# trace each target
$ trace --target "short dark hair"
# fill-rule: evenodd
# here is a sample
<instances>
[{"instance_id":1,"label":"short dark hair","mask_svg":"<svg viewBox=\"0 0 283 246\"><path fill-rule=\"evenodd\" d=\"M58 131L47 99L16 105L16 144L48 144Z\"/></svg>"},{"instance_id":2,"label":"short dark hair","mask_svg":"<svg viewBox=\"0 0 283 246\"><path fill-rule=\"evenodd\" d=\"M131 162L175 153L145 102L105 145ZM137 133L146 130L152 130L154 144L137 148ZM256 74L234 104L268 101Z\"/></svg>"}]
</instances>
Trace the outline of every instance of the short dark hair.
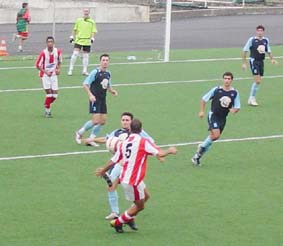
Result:
<instances>
[{"instance_id":1,"label":"short dark hair","mask_svg":"<svg viewBox=\"0 0 283 246\"><path fill-rule=\"evenodd\" d=\"M22 8L26 8L28 5L28 3L27 2L23 2L22 4Z\"/></svg>"},{"instance_id":2,"label":"short dark hair","mask_svg":"<svg viewBox=\"0 0 283 246\"><path fill-rule=\"evenodd\" d=\"M124 116L129 116L131 119L132 121L134 117L132 113L128 112L124 112L121 114L121 118Z\"/></svg>"},{"instance_id":3,"label":"short dark hair","mask_svg":"<svg viewBox=\"0 0 283 246\"><path fill-rule=\"evenodd\" d=\"M109 54L105 54L107 53L100 55L100 60L101 62L102 57L108 57L110 60L110 58Z\"/></svg>"},{"instance_id":4,"label":"short dark hair","mask_svg":"<svg viewBox=\"0 0 283 246\"><path fill-rule=\"evenodd\" d=\"M46 42L48 42L48 40L51 40L49 39L53 40L53 43L55 41L53 36L49 36L46 38Z\"/></svg>"},{"instance_id":5,"label":"short dark hair","mask_svg":"<svg viewBox=\"0 0 283 246\"><path fill-rule=\"evenodd\" d=\"M264 31L265 29L263 25L258 25L256 28L256 30L261 29Z\"/></svg>"},{"instance_id":6,"label":"short dark hair","mask_svg":"<svg viewBox=\"0 0 283 246\"><path fill-rule=\"evenodd\" d=\"M223 79L226 75L227 76L231 77L232 81L233 79L233 74L230 72L225 72L223 75Z\"/></svg>"},{"instance_id":7,"label":"short dark hair","mask_svg":"<svg viewBox=\"0 0 283 246\"><path fill-rule=\"evenodd\" d=\"M139 134L142 130L142 123L141 121L137 119L133 119L130 126L131 130L131 133L135 133Z\"/></svg>"}]
</instances>

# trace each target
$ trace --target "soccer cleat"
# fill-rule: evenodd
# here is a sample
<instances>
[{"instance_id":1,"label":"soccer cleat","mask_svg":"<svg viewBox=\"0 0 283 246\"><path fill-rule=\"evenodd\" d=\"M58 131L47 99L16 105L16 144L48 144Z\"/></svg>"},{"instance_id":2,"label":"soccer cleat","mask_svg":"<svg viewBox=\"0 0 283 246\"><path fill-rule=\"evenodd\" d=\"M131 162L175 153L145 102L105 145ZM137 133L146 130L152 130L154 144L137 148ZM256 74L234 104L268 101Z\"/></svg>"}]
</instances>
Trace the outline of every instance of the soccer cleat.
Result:
<instances>
[{"instance_id":1,"label":"soccer cleat","mask_svg":"<svg viewBox=\"0 0 283 246\"><path fill-rule=\"evenodd\" d=\"M97 143L93 141L88 143L85 145L95 147L99 147L99 143L98 145Z\"/></svg>"},{"instance_id":2,"label":"soccer cleat","mask_svg":"<svg viewBox=\"0 0 283 246\"><path fill-rule=\"evenodd\" d=\"M85 71L81 73L83 74L81 75L87 76L90 74L86 71Z\"/></svg>"},{"instance_id":3,"label":"soccer cleat","mask_svg":"<svg viewBox=\"0 0 283 246\"><path fill-rule=\"evenodd\" d=\"M256 98L254 97L250 97L248 100L248 104L252 106L257 106L260 105L256 102Z\"/></svg>"},{"instance_id":4,"label":"soccer cleat","mask_svg":"<svg viewBox=\"0 0 283 246\"><path fill-rule=\"evenodd\" d=\"M52 118L51 112L45 112L44 115L45 118Z\"/></svg>"},{"instance_id":5,"label":"soccer cleat","mask_svg":"<svg viewBox=\"0 0 283 246\"><path fill-rule=\"evenodd\" d=\"M75 142L76 140L77 144L81 144L81 140L82 136L78 133L80 132L75 132Z\"/></svg>"},{"instance_id":6,"label":"soccer cleat","mask_svg":"<svg viewBox=\"0 0 283 246\"><path fill-rule=\"evenodd\" d=\"M127 223L125 224L127 225L133 230L137 231L138 229L138 227L136 225L134 220L132 220Z\"/></svg>"},{"instance_id":7,"label":"soccer cleat","mask_svg":"<svg viewBox=\"0 0 283 246\"><path fill-rule=\"evenodd\" d=\"M116 225L116 220L112 220L111 222L110 220L110 226L115 228L116 232L119 233L123 233L124 231L122 227L122 224L118 225Z\"/></svg>"},{"instance_id":8,"label":"soccer cleat","mask_svg":"<svg viewBox=\"0 0 283 246\"><path fill-rule=\"evenodd\" d=\"M69 76L72 76L72 70L69 70L68 73Z\"/></svg>"},{"instance_id":9,"label":"soccer cleat","mask_svg":"<svg viewBox=\"0 0 283 246\"><path fill-rule=\"evenodd\" d=\"M119 216L117 213L113 212L112 212L107 216L104 218L107 220L114 220L118 218Z\"/></svg>"},{"instance_id":10,"label":"soccer cleat","mask_svg":"<svg viewBox=\"0 0 283 246\"><path fill-rule=\"evenodd\" d=\"M193 159L191 159L194 166L196 167L200 167L201 165L200 160L200 156L199 158L198 154L196 154L191 158Z\"/></svg>"},{"instance_id":11,"label":"soccer cleat","mask_svg":"<svg viewBox=\"0 0 283 246\"><path fill-rule=\"evenodd\" d=\"M109 175L108 173L105 173L102 177L107 183L110 188L112 185L113 185Z\"/></svg>"}]
</instances>

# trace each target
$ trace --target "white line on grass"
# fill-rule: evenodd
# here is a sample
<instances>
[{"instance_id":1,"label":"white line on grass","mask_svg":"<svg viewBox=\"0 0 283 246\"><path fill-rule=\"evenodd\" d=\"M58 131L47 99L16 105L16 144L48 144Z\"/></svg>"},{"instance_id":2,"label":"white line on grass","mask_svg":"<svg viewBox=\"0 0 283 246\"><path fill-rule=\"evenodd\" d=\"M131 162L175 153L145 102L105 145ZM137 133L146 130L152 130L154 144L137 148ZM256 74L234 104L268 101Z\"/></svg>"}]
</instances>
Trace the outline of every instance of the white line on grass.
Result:
<instances>
[{"instance_id":1,"label":"white line on grass","mask_svg":"<svg viewBox=\"0 0 283 246\"><path fill-rule=\"evenodd\" d=\"M195 59L175 60L170 61L167 63L186 63L205 62L209 62L228 61L236 61L241 60L243 59L238 57L236 58L211 58ZM164 63L164 61L144 61L140 62L121 62L111 63L111 66L118 65L131 65L150 64L157 64ZM35 66L25 66L23 67L1 67L0 70L9 70L28 69L36 69ZM277 56L273 58L275 58L279 59L283 58L283 56ZM97 66L100 64L89 64L89 66ZM63 65L60 67L69 67L69 65ZM77 67L81 67L83 65L77 65Z\"/></svg>"},{"instance_id":2,"label":"white line on grass","mask_svg":"<svg viewBox=\"0 0 283 246\"><path fill-rule=\"evenodd\" d=\"M48 154L32 155L20 156L6 157L2 157L1 156L0 161L11 160L27 159L40 158L55 157L62 156L81 155L85 154L104 153L109 151L107 150L94 150L92 151L86 151L70 152L58 153ZM270 136L249 137L244 138L240 138L224 139L216 141L216 143L233 142L247 141L262 140L270 139L283 138L283 135L272 135ZM199 141L195 141L193 142L178 143L172 144L160 145L160 147L177 146L181 146L196 145L202 142Z\"/></svg>"},{"instance_id":3,"label":"white line on grass","mask_svg":"<svg viewBox=\"0 0 283 246\"><path fill-rule=\"evenodd\" d=\"M133 86L146 86L150 85L167 84L189 83L195 83L206 82L219 81L219 77L218 79L207 79L191 80L171 81L162 81L148 82L128 83L118 84L114 84L113 87ZM8 89L0 90L0 93L17 92L21 92L38 91L42 91L42 88L25 88L23 89ZM60 90L67 89L75 89L82 88L82 86L68 86L66 87L60 87ZM273 76L265 76L264 78L270 79L283 78L283 75L277 75ZM247 80L249 80L253 78L251 77L246 77L240 78L242 77L238 78L235 78L234 81Z\"/></svg>"}]
</instances>

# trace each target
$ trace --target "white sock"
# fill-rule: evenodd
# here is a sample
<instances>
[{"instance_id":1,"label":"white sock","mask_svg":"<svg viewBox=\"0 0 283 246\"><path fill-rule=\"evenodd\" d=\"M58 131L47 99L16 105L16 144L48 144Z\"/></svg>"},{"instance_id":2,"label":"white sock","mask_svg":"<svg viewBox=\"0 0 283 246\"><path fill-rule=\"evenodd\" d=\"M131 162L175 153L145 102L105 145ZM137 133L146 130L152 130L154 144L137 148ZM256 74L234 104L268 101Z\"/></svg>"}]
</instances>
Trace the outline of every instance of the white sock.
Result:
<instances>
[{"instance_id":1,"label":"white sock","mask_svg":"<svg viewBox=\"0 0 283 246\"><path fill-rule=\"evenodd\" d=\"M74 67L76 60L79 54L79 51L73 51L73 53L70 60L70 65L69 70L72 71Z\"/></svg>"},{"instance_id":2,"label":"white sock","mask_svg":"<svg viewBox=\"0 0 283 246\"><path fill-rule=\"evenodd\" d=\"M83 72L87 72L87 68L89 61L89 54L87 53L83 53L83 57L82 61L83 67Z\"/></svg>"}]
</instances>

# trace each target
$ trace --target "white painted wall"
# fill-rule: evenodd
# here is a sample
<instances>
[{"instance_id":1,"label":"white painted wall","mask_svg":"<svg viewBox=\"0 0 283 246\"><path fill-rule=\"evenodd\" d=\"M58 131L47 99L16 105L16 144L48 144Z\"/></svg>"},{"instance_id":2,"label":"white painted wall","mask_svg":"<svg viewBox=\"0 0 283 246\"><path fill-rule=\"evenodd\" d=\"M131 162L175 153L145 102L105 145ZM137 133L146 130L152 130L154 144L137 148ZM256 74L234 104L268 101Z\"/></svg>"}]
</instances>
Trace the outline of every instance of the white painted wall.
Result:
<instances>
[{"instance_id":1,"label":"white painted wall","mask_svg":"<svg viewBox=\"0 0 283 246\"><path fill-rule=\"evenodd\" d=\"M116 4L98 3L83 1L63 1L57 2L55 1L55 23L73 23L77 17L81 17L83 8L89 8L91 12L91 17L95 19L97 23L143 22L149 22L150 8L147 6ZM28 0L30 8L31 17L32 23L53 23L53 18L54 2L51 0ZM0 7L0 24L15 23L16 15L21 6L22 1L17 0L15 1L1 0Z\"/></svg>"}]
</instances>

